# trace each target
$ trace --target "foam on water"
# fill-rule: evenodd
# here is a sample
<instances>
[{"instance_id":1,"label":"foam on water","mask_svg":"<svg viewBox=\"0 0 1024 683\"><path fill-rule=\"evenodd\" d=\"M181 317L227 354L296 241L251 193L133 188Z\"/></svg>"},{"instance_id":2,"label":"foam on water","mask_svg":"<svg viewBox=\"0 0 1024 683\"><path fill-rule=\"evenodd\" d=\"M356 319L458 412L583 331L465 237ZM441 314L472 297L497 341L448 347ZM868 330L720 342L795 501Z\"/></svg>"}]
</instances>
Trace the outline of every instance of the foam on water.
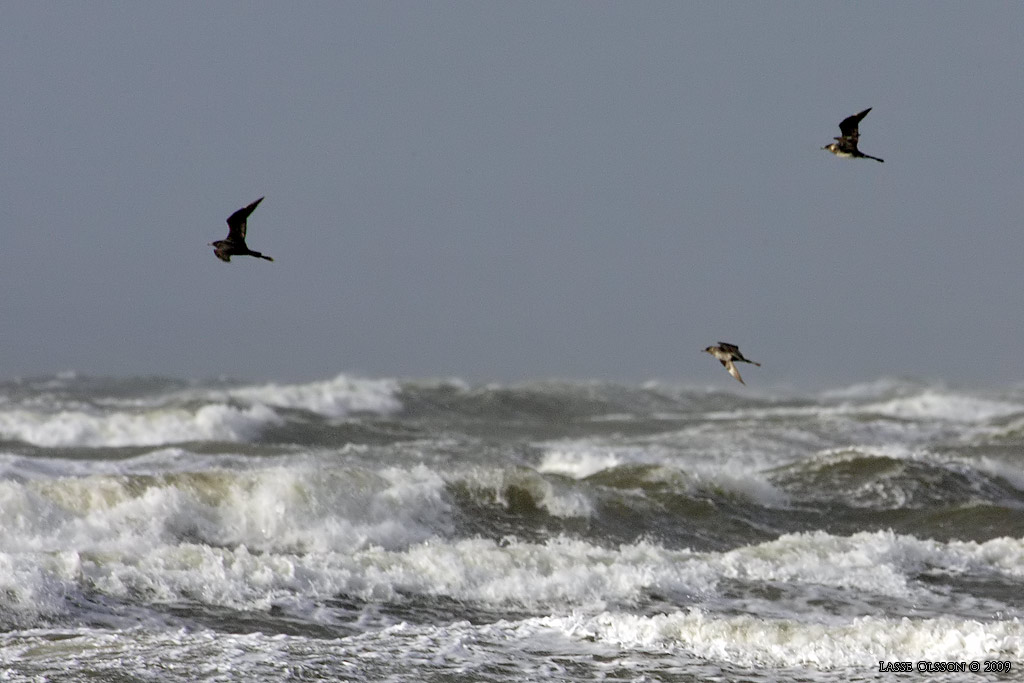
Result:
<instances>
[{"instance_id":1,"label":"foam on water","mask_svg":"<svg viewBox=\"0 0 1024 683\"><path fill-rule=\"evenodd\" d=\"M589 518L594 512L592 503L584 494L527 468L512 468L499 470L487 469L461 473L452 477L464 482L468 488L480 492L484 492L498 504L507 507L513 503L510 499L512 492L526 493L533 505L543 509L553 516L563 518Z\"/></svg>"},{"instance_id":2,"label":"foam on water","mask_svg":"<svg viewBox=\"0 0 1024 683\"><path fill-rule=\"evenodd\" d=\"M825 402L808 405L757 405L710 411L702 415L706 420L760 420L786 418L833 416L850 416L864 418L881 417L912 421L938 421L959 424L980 424L1024 413L1024 405L1017 401L1000 400L930 388L920 388L911 392L899 392L897 396L887 397L888 391L853 391L849 395L842 392L825 392ZM831 399L839 397L844 399L834 405Z\"/></svg>"},{"instance_id":3,"label":"foam on water","mask_svg":"<svg viewBox=\"0 0 1024 683\"><path fill-rule=\"evenodd\" d=\"M98 680L126 663L140 676L186 681L243 675L256 680L295 680L300 662L323 679L414 681L421 667L434 667L436 678L571 680L673 678L656 668L704 666L726 678L746 667L871 670L879 660L1020 658L1024 650L1020 611L1014 587L1024 580L1024 538L990 537L1019 529L1014 488L1024 490L1016 456L1024 410L1019 396L974 394L906 383L878 384L815 397L642 391L601 384L484 388L335 378L306 384L233 386L162 381L91 382L71 376L49 382L45 391L5 384L0 402L0 437L14 442L0 459L0 654L36 663L32 681L75 667ZM976 500L985 531L972 540L938 541L950 505L971 508ZM877 528L916 504L915 536L886 530L855 533L779 530ZM102 448L153 445L141 456ZM224 446L258 439L265 431L276 443ZM691 522L695 533L672 535L673 526ZM718 520L732 528L716 537Z\"/></svg>"},{"instance_id":4,"label":"foam on water","mask_svg":"<svg viewBox=\"0 0 1024 683\"><path fill-rule=\"evenodd\" d=\"M214 404L203 406L195 410L171 407L137 412L107 411L103 413L81 410L63 410L53 413L17 409L0 411L0 437L45 447L110 447L145 446L204 440L215 441L243 441L253 437L264 427L280 423L280 418L267 406L255 405L245 408Z\"/></svg>"},{"instance_id":5,"label":"foam on water","mask_svg":"<svg viewBox=\"0 0 1024 683\"><path fill-rule=\"evenodd\" d=\"M868 401L914 393L922 389L922 385L918 382L888 377L884 377L872 381L856 383L848 386L825 390L819 393L820 398L826 400Z\"/></svg>"},{"instance_id":6,"label":"foam on water","mask_svg":"<svg viewBox=\"0 0 1024 683\"><path fill-rule=\"evenodd\" d=\"M685 484L689 492L712 489L732 494L768 507L783 505L787 500L786 494L772 484L764 473L747 462L732 458L721 459L704 457L696 461L690 459L684 460L679 452L662 444L620 445L597 440L576 440L546 444L537 472L555 474L576 479L585 479L599 473L627 465L657 465L643 475L649 481L670 481L676 484ZM680 468L685 468L684 478L679 476Z\"/></svg>"},{"instance_id":7,"label":"foam on water","mask_svg":"<svg viewBox=\"0 0 1024 683\"><path fill-rule=\"evenodd\" d=\"M627 462L634 463L643 462L645 453L631 453L625 456L620 449L602 448L595 444L577 442L573 444L568 443L547 449L537 467L538 472L556 474L577 479L583 479L599 472L613 468Z\"/></svg>"},{"instance_id":8,"label":"foam on water","mask_svg":"<svg viewBox=\"0 0 1024 683\"><path fill-rule=\"evenodd\" d=\"M230 398L282 408L302 409L332 418L344 417L353 413L371 413L385 415L401 410L401 403L398 398L400 388L397 381L386 379L369 379L355 378L342 374L332 379L301 384L271 384L233 389L224 392Z\"/></svg>"},{"instance_id":9,"label":"foam on water","mask_svg":"<svg viewBox=\"0 0 1024 683\"><path fill-rule=\"evenodd\" d=\"M984 397L935 389L922 389L906 395L865 402L847 402L834 406L824 406L818 409L822 420L831 421L836 434L846 434L847 441L860 445L923 444L940 440L970 445L1006 433L1006 421L1024 414L1024 405L1020 401Z\"/></svg>"},{"instance_id":10,"label":"foam on water","mask_svg":"<svg viewBox=\"0 0 1024 683\"><path fill-rule=\"evenodd\" d=\"M366 380L340 375L330 380L288 385L269 384L221 390L190 388L130 399L96 397L91 406L80 401L38 396L6 405L0 412L0 437L44 447L106 447L147 446L198 441L240 442L254 439L265 427L282 424L283 419L274 409L302 409L330 418L340 418L355 413L389 414L400 409L398 382L391 380Z\"/></svg>"},{"instance_id":11,"label":"foam on water","mask_svg":"<svg viewBox=\"0 0 1024 683\"><path fill-rule=\"evenodd\" d=\"M124 637L84 629L59 631L43 630L0 640L0 656L22 663L3 677L19 683L58 677L70 670L99 679L136 672L149 679L157 671L161 680L176 681L244 679L266 681L313 680L376 680L413 681L450 679L558 681L573 680L666 680L705 674L708 679L777 680L775 676L805 680L874 680L879 661L1019 661L1024 651L1024 626L1016 621L978 621L946 618L916 619L860 618L836 625L713 614L694 609L653 616L616 612L526 618L479 624L461 621L443 625L397 624L374 632L334 639L319 639L259 633L221 634L202 629L181 629L154 633L139 629L129 630ZM962 676L934 677L930 679L963 680Z\"/></svg>"},{"instance_id":12,"label":"foam on water","mask_svg":"<svg viewBox=\"0 0 1024 683\"><path fill-rule=\"evenodd\" d=\"M685 424L673 430L671 424L649 434L619 435L553 441L537 444L545 451L538 467L543 471L579 478L626 464L660 464L679 467L708 481L720 480L724 490L733 489L766 505L777 505L786 500L763 475L775 469L819 457L819 453L901 451L897 458L925 457L932 444L980 445L1000 439L1015 441L1019 436L1023 406L1019 401L916 387L903 387L899 396L870 396L871 400L830 403L767 405L760 403L678 417Z\"/></svg>"},{"instance_id":13,"label":"foam on water","mask_svg":"<svg viewBox=\"0 0 1024 683\"><path fill-rule=\"evenodd\" d=\"M450 530L449 507L440 497L444 482L437 474L422 466L411 469L386 468L376 472L344 467L322 468L315 462L299 462L253 470L214 470L156 474L104 475L0 481L0 517L6 525L0 548L8 552L52 552L71 547L83 552L139 552L184 540L202 542L217 546L246 546L263 550L350 551L371 544L389 547L406 545Z\"/></svg>"},{"instance_id":14,"label":"foam on water","mask_svg":"<svg viewBox=\"0 0 1024 683\"><path fill-rule=\"evenodd\" d=\"M601 660L631 658L656 671L667 656L688 667L706 660L720 667L841 669L875 667L878 661L1020 659L1024 652L1024 626L1016 620L877 615L878 603L903 598L909 604L945 604L949 596L917 578L923 574L1024 577L1024 539L942 543L882 532L841 537L818 532L792 535L722 553L670 550L650 541L607 548L564 537L541 543L431 537L392 548L370 545L346 551L290 552L279 546L258 553L246 546L223 547L187 542L163 543L136 550L133 539L90 550L0 551L0 627L26 629L72 617L71 610L104 600L235 609L248 614L273 612L293 615L305 623L333 623L329 604L338 598L396 605L419 596L446 598L454 603L536 613L518 620L475 624L460 620L443 624L401 624L332 640L206 632L193 628L168 630L159 615L123 635L85 630L34 640L31 631L0 637L0 657L29 661L42 673L78 660L99 674L109 665L154 667L188 681L218 668L285 680L298 673L272 667L305 663L318 673L372 678L387 671L412 671L424 666L465 673L478 667L493 670L499 660L527 668L534 680L567 680L558 662L593 666L593 653ZM737 583L751 587L789 585L814 600L823 586L843 595L875 595L874 606L807 612L805 599L784 596L767 603L735 596ZM428 477L396 475L383 498L415 498ZM656 614L638 608L652 593L673 598ZM993 614L983 605L974 613Z\"/></svg>"},{"instance_id":15,"label":"foam on water","mask_svg":"<svg viewBox=\"0 0 1024 683\"><path fill-rule=\"evenodd\" d=\"M719 552L671 550L649 541L606 548L581 540L560 537L544 543L449 538L452 512L443 495L445 479L424 467L371 471L297 464L255 470L0 481L0 519L6 520L0 555L13 590L0 593L8 609L50 609L46 596L74 593L84 581L115 597L140 593L167 601L188 598L247 609L263 609L279 600L322 599L345 593L373 601L413 593L487 604L514 604L539 609L576 606L591 610L643 600L649 592L713 600L724 581L773 582L848 590L924 603L944 599L916 577L926 572L951 575L962 572L1024 579L1024 539L997 538L984 543L923 540L890 532L863 532L846 537L817 532L784 535L772 541Z\"/></svg>"},{"instance_id":16,"label":"foam on water","mask_svg":"<svg viewBox=\"0 0 1024 683\"><path fill-rule=\"evenodd\" d=\"M1019 662L1024 654L1024 625L1017 620L985 622L953 618L899 619L865 616L838 624L809 623L792 619L765 619L748 615L732 616L713 615L699 609L647 617L632 614L608 613L592 618L549 619L548 623L577 638L590 639L632 648L656 648L676 652L681 649L697 657L749 667L768 667L783 668L808 666L824 669L851 667L877 671L878 661L961 661L1001 659Z\"/></svg>"},{"instance_id":17,"label":"foam on water","mask_svg":"<svg viewBox=\"0 0 1024 683\"><path fill-rule=\"evenodd\" d=\"M81 628L64 630L40 629L19 637L0 639L0 660L19 663L0 674L1 680L22 683L57 680L154 680L189 683L199 680L223 681L230 680L279 681L312 680L337 680L346 673L345 657L354 653L342 643L259 633L245 634L221 634L207 629L183 629L157 632L136 628L126 628L122 634Z\"/></svg>"},{"instance_id":18,"label":"foam on water","mask_svg":"<svg viewBox=\"0 0 1024 683\"><path fill-rule=\"evenodd\" d=\"M965 459L961 461L976 470L990 476L1001 478L1019 491L1024 491L1024 473L1019 463L1011 460L983 456L978 458Z\"/></svg>"},{"instance_id":19,"label":"foam on water","mask_svg":"<svg viewBox=\"0 0 1024 683\"><path fill-rule=\"evenodd\" d=\"M960 394L953 394L929 390L925 390L914 395L877 402L859 405L853 410L857 412L870 413L906 420L931 420L970 424L987 422L1024 412L1024 406L1019 404L993 400Z\"/></svg>"}]
</instances>

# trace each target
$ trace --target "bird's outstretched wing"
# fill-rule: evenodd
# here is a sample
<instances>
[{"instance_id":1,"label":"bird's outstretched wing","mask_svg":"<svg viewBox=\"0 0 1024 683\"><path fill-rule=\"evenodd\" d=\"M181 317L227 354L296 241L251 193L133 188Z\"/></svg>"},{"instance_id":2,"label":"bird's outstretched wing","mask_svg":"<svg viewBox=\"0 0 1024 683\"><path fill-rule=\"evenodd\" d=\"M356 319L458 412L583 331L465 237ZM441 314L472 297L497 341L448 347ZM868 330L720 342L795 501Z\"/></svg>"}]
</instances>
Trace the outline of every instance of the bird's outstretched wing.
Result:
<instances>
[{"instance_id":1,"label":"bird's outstretched wing","mask_svg":"<svg viewBox=\"0 0 1024 683\"><path fill-rule=\"evenodd\" d=\"M261 197L249 205L236 211L228 217L227 222L229 229L228 240L244 240L246 236L247 226L247 218L265 197Z\"/></svg>"},{"instance_id":2,"label":"bird's outstretched wing","mask_svg":"<svg viewBox=\"0 0 1024 683\"><path fill-rule=\"evenodd\" d=\"M873 109L869 107L858 114L852 115L844 119L839 125L843 138L856 142L859 137L859 122Z\"/></svg>"},{"instance_id":3,"label":"bird's outstretched wing","mask_svg":"<svg viewBox=\"0 0 1024 683\"><path fill-rule=\"evenodd\" d=\"M725 342L719 341L719 345L722 350L734 354L739 354L738 346L731 344Z\"/></svg>"},{"instance_id":4,"label":"bird's outstretched wing","mask_svg":"<svg viewBox=\"0 0 1024 683\"><path fill-rule=\"evenodd\" d=\"M723 360L719 362L721 362L731 376L732 376L742 384L745 384L741 377L739 372L731 360Z\"/></svg>"}]
</instances>

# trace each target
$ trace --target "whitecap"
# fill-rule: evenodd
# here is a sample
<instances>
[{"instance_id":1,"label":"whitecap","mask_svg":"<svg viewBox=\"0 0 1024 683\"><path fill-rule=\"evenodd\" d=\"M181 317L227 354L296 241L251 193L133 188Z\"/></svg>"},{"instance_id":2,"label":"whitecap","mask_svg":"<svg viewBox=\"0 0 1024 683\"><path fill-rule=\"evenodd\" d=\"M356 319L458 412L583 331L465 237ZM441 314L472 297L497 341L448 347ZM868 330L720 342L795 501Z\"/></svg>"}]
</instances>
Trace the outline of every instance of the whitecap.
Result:
<instances>
[{"instance_id":1,"label":"whitecap","mask_svg":"<svg viewBox=\"0 0 1024 683\"><path fill-rule=\"evenodd\" d=\"M7 439L18 440L42 447L109 447L148 446L204 440L221 441L242 441L252 438L267 426L280 423L279 416L263 404L246 407L212 404L193 410L177 407L156 408L139 412L116 411L104 412L81 410L62 410L52 413L19 409L0 411L0 435Z\"/></svg>"},{"instance_id":2,"label":"whitecap","mask_svg":"<svg viewBox=\"0 0 1024 683\"><path fill-rule=\"evenodd\" d=\"M307 410L327 417L338 418L354 413L370 413L386 415L396 412L402 407L398 398L399 386L397 381L389 379L360 379L341 374L332 379L298 384L269 384L236 388L223 392L231 399L264 404L275 407Z\"/></svg>"},{"instance_id":3,"label":"whitecap","mask_svg":"<svg viewBox=\"0 0 1024 683\"><path fill-rule=\"evenodd\" d=\"M631 648L657 648L677 652L681 649L699 658L748 667L812 667L820 669L849 668L877 670L878 661L970 661L999 659L1017 661L1024 655L1024 624L1016 620L983 621L945 617L918 619L865 616L846 621L828 623L799 621L795 619L769 619L748 615L724 616L697 609L647 617L625 613L606 613L587 620L551 618L549 624L559 624L575 638L590 639Z\"/></svg>"},{"instance_id":4,"label":"whitecap","mask_svg":"<svg viewBox=\"0 0 1024 683\"><path fill-rule=\"evenodd\" d=\"M963 394L952 394L929 389L916 394L873 403L860 405L852 409L854 412L871 413L893 418L909 420L932 420L967 424L984 423L1024 412L1024 405L982 398Z\"/></svg>"}]
</instances>

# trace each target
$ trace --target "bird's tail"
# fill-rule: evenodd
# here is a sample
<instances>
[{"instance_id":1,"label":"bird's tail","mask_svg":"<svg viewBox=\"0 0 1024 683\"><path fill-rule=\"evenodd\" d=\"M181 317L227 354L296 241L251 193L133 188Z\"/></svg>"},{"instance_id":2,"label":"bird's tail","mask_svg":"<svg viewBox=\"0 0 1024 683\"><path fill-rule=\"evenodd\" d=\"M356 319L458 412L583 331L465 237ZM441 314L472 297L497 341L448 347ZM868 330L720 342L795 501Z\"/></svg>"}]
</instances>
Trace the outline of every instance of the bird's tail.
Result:
<instances>
[{"instance_id":1,"label":"bird's tail","mask_svg":"<svg viewBox=\"0 0 1024 683\"><path fill-rule=\"evenodd\" d=\"M871 159L884 163L884 160L880 158L865 154L864 157L867 158Z\"/></svg>"},{"instance_id":2,"label":"bird's tail","mask_svg":"<svg viewBox=\"0 0 1024 683\"><path fill-rule=\"evenodd\" d=\"M253 255L258 257L272 262L275 260L271 257L262 254L257 252L258 253L253 253Z\"/></svg>"}]
</instances>

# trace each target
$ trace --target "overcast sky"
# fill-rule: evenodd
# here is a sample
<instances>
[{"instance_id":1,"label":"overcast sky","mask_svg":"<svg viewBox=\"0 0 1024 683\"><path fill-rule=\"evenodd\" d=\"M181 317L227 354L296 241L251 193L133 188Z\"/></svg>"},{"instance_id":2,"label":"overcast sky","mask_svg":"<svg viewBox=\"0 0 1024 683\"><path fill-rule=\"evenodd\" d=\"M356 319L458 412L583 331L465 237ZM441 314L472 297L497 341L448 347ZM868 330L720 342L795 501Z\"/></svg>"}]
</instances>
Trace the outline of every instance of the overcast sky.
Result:
<instances>
[{"instance_id":1,"label":"overcast sky","mask_svg":"<svg viewBox=\"0 0 1024 683\"><path fill-rule=\"evenodd\" d=\"M835 386L893 376L1000 387L1021 382L1024 365L1024 154L1019 132L1024 103L1024 2L517 2L22 2L5 4L0 30L0 320L0 378L63 372L298 381L346 373L387 377L460 377L473 381L561 378L686 382L740 389L701 348L723 339L764 365L744 371L748 385ZM207 243L225 237L227 215L265 194L249 223L248 245L276 258L217 260ZM869 106L859 147L886 162L838 159L820 148L839 134L838 121Z\"/></svg>"}]
</instances>

